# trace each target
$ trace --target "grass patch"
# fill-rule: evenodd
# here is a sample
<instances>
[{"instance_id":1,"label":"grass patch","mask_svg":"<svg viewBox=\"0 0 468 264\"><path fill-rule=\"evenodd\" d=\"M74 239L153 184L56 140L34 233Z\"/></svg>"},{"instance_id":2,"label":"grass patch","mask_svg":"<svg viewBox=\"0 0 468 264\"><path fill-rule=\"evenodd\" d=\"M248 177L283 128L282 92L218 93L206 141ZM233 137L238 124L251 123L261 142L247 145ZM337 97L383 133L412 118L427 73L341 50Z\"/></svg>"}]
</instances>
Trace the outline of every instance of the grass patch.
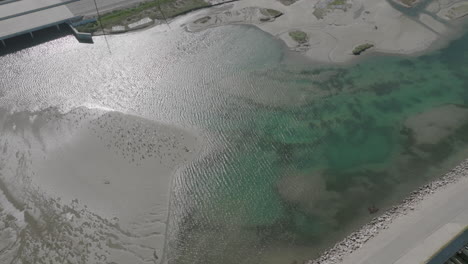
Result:
<instances>
[{"instance_id":1,"label":"grass patch","mask_svg":"<svg viewBox=\"0 0 468 264\"><path fill-rule=\"evenodd\" d=\"M271 9L262 9L261 11L264 15L273 17L275 18L281 16L283 13L277 10Z\"/></svg>"},{"instance_id":2,"label":"grass patch","mask_svg":"<svg viewBox=\"0 0 468 264\"><path fill-rule=\"evenodd\" d=\"M298 0L279 0L283 5L288 6L293 4Z\"/></svg>"},{"instance_id":3,"label":"grass patch","mask_svg":"<svg viewBox=\"0 0 468 264\"><path fill-rule=\"evenodd\" d=\"M79 32L83 32L90 33L95 32L99 27L99 26L98 22L94 22L83 25L77 26L76 28Z\"/></svg>"},{"instance_id":4,"label":"grass patch","mask_svg":"<svg viewBox=\"0 0 468 264\"><path fill-rule=\"evenodd\" d=\"M289 32L289 35L292 39L301 44L306 43L308 40L308 36L305 32L301 31L291 31L293 32Z\"/></svg>"},{"instance_id":5,"label":"grass patch","mask_svg":"<svg viewBox=\"0 0 468 264\"><path fill-rule=\"evenodd\" d=\"M331 2L327 5L332 6L337 6L344 5L346 4L346 0L335 0Z\"/></svg>"},{"instance_id":6,"label":"grass patch","mask_svg":"<svg viewBox=\"0 0 468 264\"><path fill-rule=\"evenodd\" d=\"M402 3L406 5L411 7L412 6L418 1L416 0L400 0Z\"/></svg>"},{"instance_id":7,"label":"grass patch","mask_svg":"<svg viewBox=\"0 0 468 264\"><path fill-rule=\"evenodd\" d=\"M314 12L313 10L313 15L318 19L323 19L327 13L327 10L322 8L315 8Z\"/></svg>"},{"instance_id":8,"label":"grass patch","mask_svg":"<svg viewBox=\"0 0 468 264\"><path fill-rule=\"evenodd\" d=\"M369 43L365 43L367 44L362 44L354 48L353 53L355 55L359 55L366 50L371 48L375 46L374 45Z\"/></svg>"},{"instance_id":9,"label":"grass patch","mask_svg":"<svg viewBox=\"0 0 468 264\"><path fill-rule=\"evenodd\" d=\"M155 0L142 3L134 7L115 11L102 15L100 21L80 26L76 28L82 32L90 32L90 33L98 31L101 27L100 22L104 28L110 28L117 25L123 25L135 22L145 17L149 17L152 19L164 20L166 18L171 18L205 6L209 6L210 5L203 0Z\"/></svg>"},{"instance_id":10,"label":"grass patch","mask_svg":"<svg viewBox=\"0 0 468 264\"><path fill-rule=\"evenodd\" d=\"M203 17L194 21L195 24L204 24L210 20L211 18L210 16L207 16Z\"/></svg>"}]
</instances>

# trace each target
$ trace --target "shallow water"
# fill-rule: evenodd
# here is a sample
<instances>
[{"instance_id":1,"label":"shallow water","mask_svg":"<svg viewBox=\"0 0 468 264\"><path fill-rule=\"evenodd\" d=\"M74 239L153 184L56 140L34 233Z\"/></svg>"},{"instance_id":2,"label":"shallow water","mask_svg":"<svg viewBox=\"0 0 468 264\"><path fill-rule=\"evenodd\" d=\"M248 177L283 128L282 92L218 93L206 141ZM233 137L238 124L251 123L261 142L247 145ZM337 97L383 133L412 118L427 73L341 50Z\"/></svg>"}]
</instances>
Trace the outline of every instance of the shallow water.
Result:
<instances>
[{"instance_id":1,"label":"shallow water","mask_svg":"<svg viewBox=\"0 0 468 264\"><path fill-rule=\"evenodd\" d=\"M391 202L400 199L413 188L444 172L450 166L467 156L461 152L468 142L466 135L468 124L447 128L452 132L432 144L417 144L417 134L403 126L406 118L450 104L466 107L468 99L468 36L454 42L448 48L417 58L373 57L353 66L344 68L285 62L281 43L253 27L231 26L193 34L181 31L169 32L160 27L141 32L109 37L110 53L103 38L97 38L94 45L79 44L71 37L60 38L51 42L0 57L2 69L0 106L13 111L40 110L53 106L65 111L81 106L102 107L201 131L204 138L203 151L197 160L183 168L174 176L165 254L166 262L179 264L188 263L294 263L315 257L320 251L369 218L368 206L384 208ZM438 126L437 120L431 120L427 126Z\"/></svg>"}]
</instances>

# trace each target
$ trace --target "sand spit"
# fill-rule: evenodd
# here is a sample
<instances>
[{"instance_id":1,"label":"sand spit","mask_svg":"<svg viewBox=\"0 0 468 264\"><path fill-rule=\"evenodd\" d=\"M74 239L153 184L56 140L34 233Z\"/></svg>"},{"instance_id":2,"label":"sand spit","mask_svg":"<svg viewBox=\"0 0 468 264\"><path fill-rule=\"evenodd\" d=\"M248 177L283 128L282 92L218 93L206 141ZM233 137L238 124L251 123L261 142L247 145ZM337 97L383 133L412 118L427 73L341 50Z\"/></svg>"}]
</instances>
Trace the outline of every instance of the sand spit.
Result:
<instances>
[{"instance_id":1,"label":"sand spit","mask_svg":"<svg viewBox=\"0 0 468 264\"><path fill-rule=\"evenodd\" d=\"M64 114L52 109L34 113L27 112L11 113L4 111L0 113L1 146L0 171L0 251L5 252L0 258L0 263L11 263L14 259L26 263L160 263L163 251L168 213L171 179L176 170L191 160L197 152L197 138L191 132L131 115L94 109L78 108Z\"/></svg>"},{"instance_id":2,"label":"sand spit","mask_svg":"<svg viewBox=\"0 0 468 264\"><path fill-rule=\"evenodd\" d=\"M365 225L359 230L354 232L321 255L318 259L309 261L308 264L334 264L338 263L349 264L358 264L364 258L362 257L371 254L363 248L366 246L376 246L375 242L385 243L381 240L389 242L383 238L377 239L379 235L388 236L390 232L395 235L400 233L405 230L398 230L402 223L409 222L408 218L420 217L420 211L426 207L431 206L435 201L428 201L437 194L439 200L446 200L450 195L454 193L454 188L462 188L466 189L468 185L467 179L468 173L468 160L466 160L447 173L441 178L423 186L412 193L398 205L392 207L380 216L375 218L369 223ZM381 234L385 229L388 234ZM386 261L395 261L389 259Z\"/></svg>"},{"instance_id":3,"label":"sand spit","mask_svg":"<svg viewBox=\"0 0 468 264\"><path fill-rule=\"evenodd\" d=\"M350 0L342 1L320 0L302 0L286 5L279 1L263 0L241 0L236 2L190 14L183 25L188 31L199 31L210 27L236 23L251 24L283 40L290 49L302 52L314 60L327 63L345 63L357 57L352 52L355 47L367 43L375 46L365 53L373 51L398 54L410 54L423 51L430 47L436 40L453 35L457 27L449 20L461 17L458 13L464 13L463 1L455 0L450 1L442 0L435 0L429 5L423 7L419 5L413 9L404 7L387 0ZM284 14L274 19L267 20L262 18L260 12L251 12L252 8L265 8L279 11ZM289 33L298 30L306 33L308 37L308 43L298 43L291 38ZM441 17L437 15L441 10L450 8L457 3L458 15L449 16L445 15Z\"/></svg>"},{"instance_id":4,"label":"sand spit","mask_svg":"<svg viewBox=\"0 0 468 264\"><path fill-rule=\"evenodd\" d=\"M263 22L272 21L283 14L274 10L264 8L252 7L246 7L239 10L227 11L217 14L210 16L205 16L196 20L192 23L189 23L186 27L187 30L192 32L199 31L203 30L210 27L214 27L224 25L240 23L246 23L257 24Z\"/></svg>"}]
</instances>

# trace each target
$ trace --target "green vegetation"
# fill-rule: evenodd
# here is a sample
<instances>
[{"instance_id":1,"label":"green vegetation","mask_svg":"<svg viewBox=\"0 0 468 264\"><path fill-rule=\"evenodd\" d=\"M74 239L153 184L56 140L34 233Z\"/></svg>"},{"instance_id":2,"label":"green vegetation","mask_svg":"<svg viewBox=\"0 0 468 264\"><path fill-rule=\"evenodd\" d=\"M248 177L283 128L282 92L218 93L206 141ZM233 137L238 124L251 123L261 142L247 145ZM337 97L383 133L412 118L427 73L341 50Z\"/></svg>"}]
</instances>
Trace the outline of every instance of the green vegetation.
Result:
<instances>
[{"instance_id":1,"label":"green vegetation","mask_svg":"<svg viewBox=\"0 0 468 264\"><path fill-rule=\"evenodd\" d=\"M282 4L288 6L296 2L298 0L279 0Z\"/></svg>"},{"instance_id":2,"label":"green vegetation","mask_svg":"<svg viewBox=\"0 0 468 264\"><path fill-rule=\"evenodd\" d=\"M323 8L315 8L313 12L313 15L318 19L323 19L327 13L328 10Z\"/></svg>"},{"instance_id":3,"label":"green vegetation","mask_svg":"<svg viewBox=\"0 0 468 264\"><path fill-rule=\"evenodd\" d=\"M263 9L260 9L261 14L262 14L267 17L264 17L260 18L260 21L264 22L269 21L282 15L283 13L277 10L271 9L267 9L261 8Z\"/></svg>"},{"instance_id":4,"label":"green vegetation","mask_svg":"<svg viewBox=\"0 0 468 264\"><path fill-rule=\"evenodd\" d=\"M76 28L78 31L83 32L91 33L97 31L99 27L99 26L98 22L92 22L94 23L89 23L84 25L78 26Z\"/></svg>"},{"instance_id":5,"label":"green vegetation","mask_svg":"<svg viewBox=\"0 0 468 264\"><path fill-rule=\"evenodd\" d=\"M262 13L265 15L267 15L275 18L281 16L283 13L277 10L271 9L262 9Z\"/></svg>"},{"instance_id":6,"label":"green vegetation","mask_svg":"<svg viewBox=\"0 0 468 264\"><path fill-rule=\"evenodd\" d=\"M335 0L331 2L330 1L329 6L337 6L344 5L346 4L346 0Z\"/></svg>"},{"instance_id":7,"label":"green vegetation","mask_svg":"<svg viewBox=\"0 0 468 264\"><path fill-rule=\"evenodd\" d=\"M108 29L117 25L126 25L138 21L144 17L148 17L152 19L165 20L163 19L171 18L189 11L208 6L210 5L203 0L155 0L142 3L134 7L115 11L102 15L100 21L77 27L78 30L82 32L95 32L101 29L101 22L103 27Z\"/></svg>"},{"instance_id":8,"label":"green vegetation","mask_svg":"<svg viewBox=\"0 0 468 264\"><path fill-rule=\"evenodd\" d=\"M308 40L308 36L305 32L301 31L291 31L293 32L289 32L289 36L294 40L300 44L306 43Z\"/></svg>"},{"instance_id":9,"label":"green vegetation","mask_svg":"<svg viewBox=\"0 0 468 264\"><path fill-rule=\"evenodd\" d=\"M416 4L417 0L400 0L402 4L403 3L405 5L410 6L410 7Z\"/></svg>"},{"instance_id":10,"label":"green vegetation","mask_svg":"<svg viewBox=\"0 0 468 264\"><path fill-rule=\"evenodd\" d=\"M340 9L346 12L347 10L351 5L347 3L347 0L324 0L326 1L321 1L318 3L322 2L326 2L326 7L325 7L321 4L316 4L315 9L314 7L313 15L318 19L323 19L328 13L329 12L335 9Z\"/></svg>"},{"instance_id":11,"label":"green vegetation","mask_svg":"<svg viewBox=\"0 0 468 264\"><path fill-rule=\"evenodd\" d=\"M369 43L365 43L367 44L363 44L358 46L354 48L353 53L355 55L359 55L366 50L370 48L374 47L374 45Z\"/></svg>"},{"instance_id":12,"label":"green vegetation","mask_svg":"<svg viewBox=\"0 0 468 264\"><path fill-rule=\"evenodd\" d=\"M207 16L203 17L194 21L195 24L203 24L209 21L211 18L210 16Z\"/></svg>"}]
</instances>

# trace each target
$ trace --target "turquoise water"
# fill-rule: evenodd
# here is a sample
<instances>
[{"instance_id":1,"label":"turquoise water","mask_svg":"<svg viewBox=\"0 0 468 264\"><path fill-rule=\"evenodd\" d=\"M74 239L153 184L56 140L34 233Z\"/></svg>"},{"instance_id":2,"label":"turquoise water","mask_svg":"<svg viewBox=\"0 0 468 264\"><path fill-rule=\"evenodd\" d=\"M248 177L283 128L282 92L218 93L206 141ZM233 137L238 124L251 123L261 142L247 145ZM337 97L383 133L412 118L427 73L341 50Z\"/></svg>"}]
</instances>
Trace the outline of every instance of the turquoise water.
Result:
<instances>
[{"instance_id":1,"label":"turquoise water","mask_svg":"<svg viewBox=\"0 0 468 264\"><path fill-rule=\"evenodd\" d=\"M279 98L257 98L241 101L249 106L249 116L224 128L222 133L229 135L227 146L222 150L199 161L183 177L189 177L193 185L188 187L186 199L194 199L191 209L182 213L184 224L178 238L172 242L175 249L171 263L291 263L312 258L338 238L370 217L367 208L373 205L385 209L390 198L400 199L413 188L446 171L449 158L462 159L463 155L456 156L467 144L468 123L457 126L453 133L432 144L422 145L415 143L415 134L404 126L405 120L412 116L441 106L454 104L464 108L468 104L468 37L464 37L443 50L417 58L373 57L351 67L325 68L286 64L264 68L245 69L243 73L256 80L255 85L276 87L280 83L282 89L295 93L296 103L288 100L275 105Z\"/></svg>"}]
</instances>

